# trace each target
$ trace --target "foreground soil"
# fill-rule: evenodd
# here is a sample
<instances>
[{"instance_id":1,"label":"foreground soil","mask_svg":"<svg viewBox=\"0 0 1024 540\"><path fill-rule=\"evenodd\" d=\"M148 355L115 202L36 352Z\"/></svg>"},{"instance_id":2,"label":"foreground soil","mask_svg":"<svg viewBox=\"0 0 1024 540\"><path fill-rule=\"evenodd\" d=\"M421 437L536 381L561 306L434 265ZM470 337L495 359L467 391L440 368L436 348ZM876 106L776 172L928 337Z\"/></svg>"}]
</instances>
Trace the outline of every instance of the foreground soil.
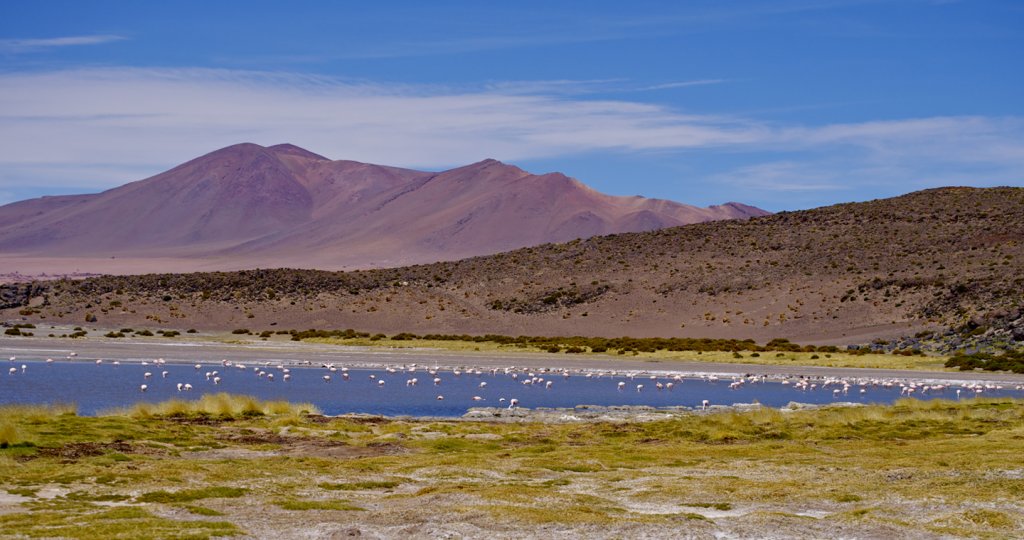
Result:
<instances>
[{"instance_id":1,"label":"foreground soil","mask_svg":"<svg viewBox=\"0 0 1024 540\"><path fill-rule=\"evenodd\" d=\"M691 415L650 422L564 424L466 421L396 421L373 417L329 418L305 413L309 406L259 403L222 394L199 404L172 403L136 408L111 417L85 418L66 410L12 407L0 410L0 537L137 538L340 538L354 536L373 538L548 538L560 536L595 538L1006 538L1018 535L1024 523L1024 473L1018 456L1024 429L1024 401L974 400L959 403L903 401L888 407L832 408L784 412L768 410Z\"/></svg>"}]
</instances>

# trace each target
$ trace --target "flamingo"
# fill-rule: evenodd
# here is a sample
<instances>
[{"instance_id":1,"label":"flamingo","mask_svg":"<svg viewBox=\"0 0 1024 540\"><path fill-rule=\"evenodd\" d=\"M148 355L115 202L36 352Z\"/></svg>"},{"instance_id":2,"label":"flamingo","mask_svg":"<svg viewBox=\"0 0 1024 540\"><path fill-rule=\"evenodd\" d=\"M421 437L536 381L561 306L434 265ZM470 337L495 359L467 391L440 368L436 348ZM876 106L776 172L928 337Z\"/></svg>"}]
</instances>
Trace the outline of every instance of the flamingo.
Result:
<instances>
[{"instance_id":1,"label":"flamingo","mask_svg":"<svg viewBox=\"0 0 1024 540\"><path fill-rule=\"evenodd\" d=\"M617 387L619 391L623 390L626 384L625 382L618 382Z\"/></svg>"},{"instance_id":2,"label":"flamingo","mask_svg":"<svg viewBox=\"0 0 1024 540\"><path fill-rule=\"evenodd\" d=\"M152 373L150 372L145 372L144 375L144 379L149 379L152 377Z\"/></svg>"},{"instance_id":3,"label":"flamingo","mask_svg":"<svg viewBox=\"0 0 1024 540\"><path fill-rule=\"evenodd\" d=\"M191 384L187 383L185 383L184 386L184 390L187 391L191 391L193 387L192 386Z\"/></svg>"},{"instance_id":4,"label":"flamingo","mask_svg":"<svg viewBox=\"0 0 1024 540\"><path fill-rule=\"evenodd\" d=\"M176 384L177 391L180 392L183 390L183 384L179 382L179 383Z\"/></svg>"},{"instance_id":5,"label":"flamingo","mask_svg":"<svg viewBox=\"0 0 1024 540\"><path fill-rule=\"evenodd\" d=\"M508 407L510 410L515 408L518 406L519 400L515 398L512 398L509 402L509 407Z\"/></svg>"},{"instance_id":6,"label":"flamingo","mask_svg":"<svg viewBox=\"0 0 1024 540\"><path fill-rule=\"evenodd\" d=\"M702 401L702 410L707 410L710 405L710 401L706 399L705 399L703 400Z\"/></svg>"},{"instance_id":7,"label":"flamingo","mask_svg":"<svg viewBox=\"0 0 1024 540\"><path fill-rule=\"evenodd\" d=\"M325 382L330 382L331 378L331 376L329 375L325 375L322 377Z\"/></svg>"},{"instance_id":8,"label":"flamingo","mask_svg":"<svg viewBox=\"0 0 1024 540\"><path fill-rule=\"evenodd\" d=\"M438 395L436 398L436 400L441 401L439 400L444 400L444 396L442 395Z\"/></svg>"},{"instance_id":9,"label":"flamingo","mask_svg":"<svg viewBox=\"0 0 1024 540\"><path fill-rule=\"evenodd\" d=\"M143 384L139 386L140 390L143 393L147 391L148 387L146 384Z\"/></svg>"}]
</instances>

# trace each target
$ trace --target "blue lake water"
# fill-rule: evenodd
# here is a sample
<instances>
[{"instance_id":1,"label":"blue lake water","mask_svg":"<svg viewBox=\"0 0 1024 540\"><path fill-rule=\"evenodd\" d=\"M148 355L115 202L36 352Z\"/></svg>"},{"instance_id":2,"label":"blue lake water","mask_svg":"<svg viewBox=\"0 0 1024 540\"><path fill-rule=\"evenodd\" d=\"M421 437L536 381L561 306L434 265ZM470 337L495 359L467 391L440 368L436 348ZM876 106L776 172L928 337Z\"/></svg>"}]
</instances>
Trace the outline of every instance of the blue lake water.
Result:
<instances>
[{"instance_id":1,"label":"blue lake water","mask_svg":"<svg viewBox=\"0 0 1024 540\"><path fill-rule=\"evenodd\" d=\"M788 385L778 381L734 383L732 377L713 380L694 378L675 380L663 374L652 380L650 374L625 376L548 373L515 371L516 378L502 370L477 374L443 370L432 376L423 366L412 372L399 367L395 373L382 369L349 369L346 381L340 368L332 373L325 368L288 366L290 380L284 381L284 371L274 366L247 365L244 369L215 362L201 364L199 368L181 364L97 363L83 360L47 363L39 359L19 358L13 362L3 362L0 377L0 404L75 403L81 415L93 415L108 409L132 405L140 401L158 402L173 398L194 399L205 393L225 392L248 395L263 399L313 403L326 414L365 413L393 416L462 416L470 407L503 407L514 397L522 408L563 408L581 405L628 405L700 407L704 399L715 405L758 402L769 407L781 407L792 401L807 403L856 402L863 403L890 403L907 391L896 384L890 386L852 383L844 393L842 383L823 384L823 380L810 381L804 389L798 388L799 379L790 379ZM920 399L957 399L977 396L1024 398L1024 391L1012 384L985 387L981 392L955 384L939 390L916 388L912 397ZM192 391L178 391L178 383L192 385ZM544 380L526 386L523 382L535 378ZM207 373L217 371L218 385ZM413 387L406 383L412 377L419 380ZM436 385L432 382L435 376L442 381ZM144 393L140 390L142 383L148 387Z\"/></svg>"}]
</instances>

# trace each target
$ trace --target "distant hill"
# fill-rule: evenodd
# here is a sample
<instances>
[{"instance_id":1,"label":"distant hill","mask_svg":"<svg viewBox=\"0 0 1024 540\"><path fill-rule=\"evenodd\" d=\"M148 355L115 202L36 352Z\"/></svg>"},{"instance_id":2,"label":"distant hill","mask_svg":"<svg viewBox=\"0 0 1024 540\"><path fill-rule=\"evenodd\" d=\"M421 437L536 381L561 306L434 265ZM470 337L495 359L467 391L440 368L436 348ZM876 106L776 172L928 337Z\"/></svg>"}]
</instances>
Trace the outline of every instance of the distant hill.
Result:
<instances>
[{"instance_id":1,"label":"distant hill","mask_svg":"<svg viewBox=\"0 0 1024 540\"><path fill-rule=\"evenodd\" d=\"M37 198L0 207L0 259L7 268L27 272L9 259L42 260L34 269L51 273L76 271L127 273L171 268L175 271L280 267L342 268L399 265L457 259L533 245L612 233L644 231L710 220L744 218L768 214L762 210L737 203L701 208L664 200L603 195L560 173L534 175L492 159L438 173L328 159L292 145L264 146L241 143L207 154L158 175L97 194Z\"/></svg>"},{"instance_id":2,"label":"distant hill","mask_svg":"<svg viewBox=\"0 0 1024 540\"><path fill-rule=\"evenodd\" d=\"M31 303L27 318L37 322L82 324L86 313L93 313L101 325L223 329L351 328L376 332L739 338L763 341L784 337L800 343L858 343L928 332L956 331L947 341L951 347L971 347L976 339L1024 343L1024 188L942 188L893 198L785 213L739 221L719 221L638 233L618 234L533 247L457 261L369 271L256 270L243 272L107 277L0 287L4 318L14 318Z\"/></svg>"}]
</instances>

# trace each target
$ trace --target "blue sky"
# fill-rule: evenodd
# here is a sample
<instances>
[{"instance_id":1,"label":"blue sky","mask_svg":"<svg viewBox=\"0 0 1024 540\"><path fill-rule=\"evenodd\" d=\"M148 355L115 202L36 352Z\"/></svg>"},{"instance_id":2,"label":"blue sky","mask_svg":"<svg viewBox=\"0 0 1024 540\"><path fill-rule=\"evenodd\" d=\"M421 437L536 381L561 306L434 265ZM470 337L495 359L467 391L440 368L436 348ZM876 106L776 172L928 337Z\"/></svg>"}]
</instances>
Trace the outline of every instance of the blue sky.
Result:
<instances>
[{"instance_id":1,"label":"blue sky","mask_svg":"<svg viewBox=\"0 0 1024 540\"><path fill-rule=\"evenodd\" d=\"M0 20L0 204L46 194L94 192L148 176L219 147L246 141L269 145L288 141L329 157L437 170L494 157L537 173L561 170L606 193L666 198L699 205L738 201L777 211L885 197L939 185L1024 185L1024 1L828 0L641 2L154 2L4 1Z\"/></svg>"}]
</instances>

